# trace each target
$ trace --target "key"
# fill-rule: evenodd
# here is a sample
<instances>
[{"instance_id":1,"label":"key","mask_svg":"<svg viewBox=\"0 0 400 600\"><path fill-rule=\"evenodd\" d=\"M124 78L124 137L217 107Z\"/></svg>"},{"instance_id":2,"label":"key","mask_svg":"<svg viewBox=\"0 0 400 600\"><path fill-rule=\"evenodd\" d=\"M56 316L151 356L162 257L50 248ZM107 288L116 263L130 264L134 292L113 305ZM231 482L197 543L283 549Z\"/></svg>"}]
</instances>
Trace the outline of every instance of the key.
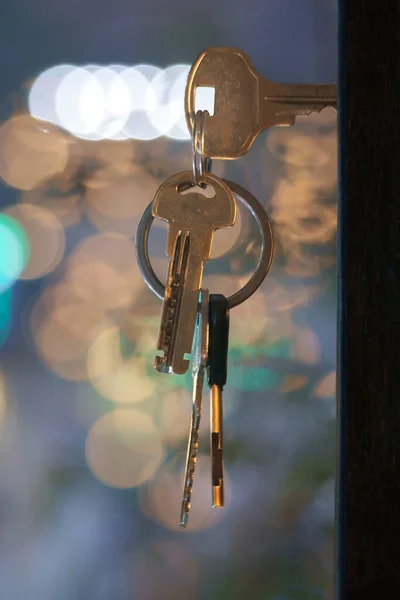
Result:
<instances>
[{"instance_id":1,"label":"key","mask_svg":"<svg viewBox=\"0 0 400 600\"><path fill-rule=\"evenodd\" d=\"M192 415L186 462L180 527L185 528L188 524L199 442L199 432L202 408L205 369L208 374L208 384L210 388L211 436L210 442L211 452L212 507L224 507L223 454L223 442L222 438L223 426L222 392L227 380L227 362L229 331L229 314L228 301L223 295L217 294L209 295L208 290L201 290L199 301L192 355L193 392Z\"/></svg>"},{"instance_id":2,"label":"key","mask_svg":"<svg viewBox=\"0 0 400 600\"><path fill-rule=\"evenodd\" d=\"M318 112L328 106L336 107L337 91L336 84L329 85L313 84L283 84L270 81L259 74L246 53L232 48L216 47L204 51L195 62L190 71L186 88L185 102L186 116L190 131L193 126L192 119L195 112L195 97L197 87L215 87L215 104L213 116L206 115L204 122L204 154L211 159L235 159L245 154L250 148L257 135L262 131L273 126L292 126L297 116Z\"/></svg>"},{"instance_id":3,"label":"key","mask_svg":"<svg viewBox=\"0 0 400 600\"><path fill-rule=\"evenodd\" d=\"M157 347L159 352L155 360L155 367L159 372L182 374L188 372L189 362L187 357L191 352L204 262L210 260L212 240L216 229L234 226L236 213L236 204L233 194L229 188L221 179L209 173L203 175L201 182L214 189L215 197L207 198L204 194L189 188L193 177L191 172L182 172L164 182L157 192L153 202L153 215L168 222L168 234L166 250L167 255L171 257L162 311L160 330ZM183 195L182 190L190 191Z\"/></svg>"},{"instance_id":4,"label":"key","mask_svg":"<svg viewBox=\"0 0 400 600\"><path fill-rule=\"evenodd\" d=\"M199 442L199 432L202 409L203 392L205 371L207 367L208 355L208 327L209 293L207 289L201 289L199 296L199 301L193 345L192 356L193 396L191 422L187 452L181 513L181 520L180 527L185 528L188 523L195 472Z\"/></svg>"},{"instance_id":5,"label":"key","mask_svg":"<svg viewBox=\"0 0 400 600\"><path fill-rule=\"evenodd\" d=\"M229 310L227 298L220 294L211 294L209 298L209 320L208 370L208 384L210 388L211 436L212 488L212 507L224 507L223 444L223 409L222 392L227 380L227 368L229 333Z\"/></svg>"}]
</instances>

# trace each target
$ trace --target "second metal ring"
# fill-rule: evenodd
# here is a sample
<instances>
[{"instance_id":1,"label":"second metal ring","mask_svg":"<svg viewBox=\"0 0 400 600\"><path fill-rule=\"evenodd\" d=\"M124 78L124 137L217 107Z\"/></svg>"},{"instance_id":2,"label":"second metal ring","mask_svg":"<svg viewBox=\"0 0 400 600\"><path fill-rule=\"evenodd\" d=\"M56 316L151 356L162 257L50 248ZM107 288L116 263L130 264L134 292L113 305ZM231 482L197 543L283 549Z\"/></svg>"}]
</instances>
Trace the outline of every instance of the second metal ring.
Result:
<instances>
[{"instance_id":1,"label":"second metal ring","mask_svg":"<svg viewBox=\"0 0 400 600\"><path fill-rule=\"evenodd\" d=\"M209 114L208 111L202 111L200 110L195 113L193 120L192 141L192 163L194 184L200 186L202 185L202 178L204 173L211 171L211 159L205 156L204 151L204 117Z\"/></svg>"},{"instance_id":2,"label":"second metal ring","mask_svg":"<svg viewBox=\"0 0 400 600\"><path fill-rule=\"evenodd\" d=\"M255 271L249 280L239 291L228 297L229 308L232 309L245 301L256 291L264 280L269 270L273 255L273 236L270 221L263 207L253 195L244 188L237 184L228 180L224 180L232 191L236 199L247 207L258 224L262 240L260 257ZM165 287L155 273L150 261L148 249L148 238L151 225L154 219L152 212L152 201L144 212L138 226L135 243L137 259L140 271L147 285L160 299L164 298Z\"/></svg>"}]
</instances>

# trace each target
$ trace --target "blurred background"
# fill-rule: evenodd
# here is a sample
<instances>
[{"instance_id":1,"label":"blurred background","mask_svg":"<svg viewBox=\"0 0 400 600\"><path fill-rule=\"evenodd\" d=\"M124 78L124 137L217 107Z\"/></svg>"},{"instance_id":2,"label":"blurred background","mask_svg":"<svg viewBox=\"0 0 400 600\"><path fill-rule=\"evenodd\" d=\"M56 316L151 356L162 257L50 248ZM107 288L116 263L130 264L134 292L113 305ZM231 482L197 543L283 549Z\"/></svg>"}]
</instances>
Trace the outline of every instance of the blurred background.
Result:
<instances>
[{"instance_id":1,"label":"blurred background","mask_svg":"<svg viewBox=\"0 0 400 600\"><path fill-rule=\"evenodd\" d=\"M141 214L164 179L191 166L191 148L183 113L183 94L188 67L206 46L233 46L247 51L260 73L280 82L335 82L337 10L332 0L231 0L188 2L181 0L80 0L16 0L3 6L0 27L0 435L0 600L224 600L305 600L333 598L336 297L335 280L336 188L336 113L331 109L298 120L293 128L276 128L261 134L246 156L234 162L213 161L213 171L248 188L264 205L274 226L276 249L273 265L265 282L249 301L232 311L228 384L224 392L225 422L226 509L211 509L208 398L206 392L199 457L188 531L178 530L184 462L191 408L191 377L163 376L152 369L162 303L144 285L135 261L134 234ZM212 292L231 294L248 280L257 260L261 240L248 212L241 207L235 228L217 233L205 280ZM156 222L150 238L151 259L160 277L166 275L165 226Z\"/></svg>"}]
</instances>

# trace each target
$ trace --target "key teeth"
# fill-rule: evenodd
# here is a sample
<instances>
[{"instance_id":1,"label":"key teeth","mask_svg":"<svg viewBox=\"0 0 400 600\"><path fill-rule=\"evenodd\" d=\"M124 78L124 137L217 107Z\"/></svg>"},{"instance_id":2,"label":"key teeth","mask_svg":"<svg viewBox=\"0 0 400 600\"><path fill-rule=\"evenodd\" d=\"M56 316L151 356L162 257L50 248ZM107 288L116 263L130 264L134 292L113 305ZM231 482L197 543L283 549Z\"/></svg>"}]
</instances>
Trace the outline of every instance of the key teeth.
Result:
<instances>
[{"instance_id":1,"label":"key teeth","mask_svg":"<svg viewBox=\"0 0 400 600\"><path fill-rule=\"evenodd\" d=\"M188 522L191 503L191 498L193 489L195 469L196 467L199 444L199 437L200 415L192 421L192 435L190 441L190 445L188 449L188 455L186 465L184 484L184 493L181 512L181 527L186 527Z\"/></svg>"},{"instance_id":2,"label":"key teeth","mask_svg":"<svg viewBox=\"0 0 400 600\"><path fill-rule=\"evenodd\" d=\"M159 373L164 374L175 374L182 375L186 374L189 369L190 361L184 359L182 362L182 366L177 366L173 367L168 361L166 357L160 357L156 356L154 363L154 367Z\"/></svg>"},{"instance_id":3,"label":"key teeth","mask_svg":"<svg viewBox=\"0 0 400 600\"><path fill-rule=\"evenodd\" d=\"M172 351L176 334L176 329L175 318L176 312L182 300L182 287L187 268L190 248L190 233L179 231L175 244L171 268L169 290L169 295L165 297L164 302L162 321L168 326L168 332L166 327L160 333L158 344L158 350L163 352L163 356L155 356L154 366L158 372L166 374L185 374L189 368L189 361L183 358L179 366L176 365Z\"/></svg>"},{"instance_id":4,"label":"key teeth","mask_svg":"<svg viewBox=\"0 0 400 600\"><path fill-rule=\"evenodd\" d=\"M165 357L156 357L154 362L154 366L156 370L160 373L165 374L171 374L173 373L172 368L168 363Z\"/></svg>"}]
</instances>

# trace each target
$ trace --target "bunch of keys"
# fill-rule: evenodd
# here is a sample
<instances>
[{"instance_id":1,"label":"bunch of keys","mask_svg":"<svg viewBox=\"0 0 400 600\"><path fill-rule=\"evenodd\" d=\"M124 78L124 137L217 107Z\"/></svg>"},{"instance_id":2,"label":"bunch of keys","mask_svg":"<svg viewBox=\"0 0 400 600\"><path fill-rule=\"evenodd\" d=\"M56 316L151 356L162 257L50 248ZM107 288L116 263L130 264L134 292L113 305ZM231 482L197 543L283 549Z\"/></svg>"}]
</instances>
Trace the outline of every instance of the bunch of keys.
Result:
<instances>
[{"instance_id":1,"label":"bunch of keys","mask_svg":"<svg viewBox=\"0 0 400 600\"><path fill-rule=\"evenodd\" d=\"M264 281L271 265L273 253L273 238L271 224L263 207L251 193L233 182L219 178L211 173L211 158L237 158L247 152L259 131L274 125L291 125L298 114L304 115L334 104L336 100L336 86L291 86L271 83L259 76L244 52L228 48L214 48L203 52L190 71L186 91L186 115L189 128L192 132L192 170L174 175L163 183L142 216L136 235L136 250L139 267L148 286L163 302L155 368L161 373L185 374L189 370L191 354L193 382L193 404L185 471L180 526L186 527L189 516L199 442L199 431L202 409L204 380L206 374L210 389L211 421L211 472L212 506L224 506L223 460L222 393L227 380L227 365L230 310L248 299ZM255 271L243 288L228 298L220 294L211 294L202 286L203 264L210 259L213 236L217 229L231 227L235 224L237 200L247 207L258 226L262 239L260 256ZM155 217L168 222L167 254L170 260L166 286L159 280L151 265L148 249L149 230ZM195 90L201 86L215 87L215 113L211 117L206 110L194 112ZM207 197L202 191L212 189L213 197Z\"/></svg>"}]
</instances>

